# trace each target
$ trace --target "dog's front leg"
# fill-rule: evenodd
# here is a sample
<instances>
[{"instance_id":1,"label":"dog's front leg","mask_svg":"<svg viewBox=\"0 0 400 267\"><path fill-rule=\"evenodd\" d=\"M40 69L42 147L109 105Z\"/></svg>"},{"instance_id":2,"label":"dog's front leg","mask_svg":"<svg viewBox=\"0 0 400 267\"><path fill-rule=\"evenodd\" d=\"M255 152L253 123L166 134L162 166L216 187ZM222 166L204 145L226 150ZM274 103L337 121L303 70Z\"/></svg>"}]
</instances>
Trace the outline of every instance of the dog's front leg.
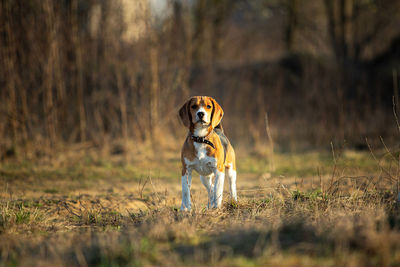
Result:
<instances>
[{"instance_id":1,"label":"dog's front leg","mask_svg":"<svg viewBox=\"0 0 400 267\"><path fill-rule=\"evenodd\" d=\"M181 209L182 211L187 210L191 210L190 190L192 178L192 170L190 169L186 169L186 171L184 175L182 177L182 200Z\"/></svg>"},{"instance_id":2,"label":"dog's front leg","mask_svg":"<svg viewBox=\"0 0 400 267\"><path fill-rule=\"evenodd\" d=\"M217 170L215 174L215 180L213 202L214 202L213 205L214 208L218 208L220 207L222 202L223 192L224 183L225 173Z\"/></svg>"},{"instance_id":3,"label":"dog's front leg","mask_svg":"<svg viewBox=\"0 0 400 267\"><path fill-rule=\"evenodd\" d=\"M212 207L213 203L213 196L214 198L213 190L213 186L212 181L214 174L210 174L212 175L204 176L200 175L200 177L201 181L206 188L208 193L208 203L207 207L209 208Z\"/></svg>"}]
</instances>

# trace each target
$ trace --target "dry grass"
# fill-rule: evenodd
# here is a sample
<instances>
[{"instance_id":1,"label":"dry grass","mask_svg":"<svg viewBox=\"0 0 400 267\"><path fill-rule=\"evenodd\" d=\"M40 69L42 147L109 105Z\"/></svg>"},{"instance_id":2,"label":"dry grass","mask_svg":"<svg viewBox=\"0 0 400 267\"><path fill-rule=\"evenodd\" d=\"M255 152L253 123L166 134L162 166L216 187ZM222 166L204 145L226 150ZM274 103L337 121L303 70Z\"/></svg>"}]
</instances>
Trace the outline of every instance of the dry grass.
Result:
<instances>
[{"instance_id":1,"label":"dry grass","mask_svg":"<svg viewBox=\"0 0 400 267\"><path fill-rule=\"evenodd\" d=\"M164 165L151 166L150 161L136 161L123 165L116 156L100 164L94 164L95 160L63 162L65 170L36 162L28 164L3 163L0 169L2 189L0 207L0 265L81 266L159 265L168 266L194 265L245 266L271 265L294 266L398 266L400 262L400 212L397 196L398 163L396 155L384 153L374 153L375 159L368 153L346 151L335 154L334 161L328 153L310 153L293 155L275 154L276 172L268 172L268 163L262 156L242 155L238 186L240 199L238 203L230 203L228 195L221 210L206 210L206 194L200 182L195 177L192 190L194 207L193 212L183 213L178 210L180 199L179 179L171 179L179 174L179 160L174 153L163 159Z\"/></svg>"}]
</instances>

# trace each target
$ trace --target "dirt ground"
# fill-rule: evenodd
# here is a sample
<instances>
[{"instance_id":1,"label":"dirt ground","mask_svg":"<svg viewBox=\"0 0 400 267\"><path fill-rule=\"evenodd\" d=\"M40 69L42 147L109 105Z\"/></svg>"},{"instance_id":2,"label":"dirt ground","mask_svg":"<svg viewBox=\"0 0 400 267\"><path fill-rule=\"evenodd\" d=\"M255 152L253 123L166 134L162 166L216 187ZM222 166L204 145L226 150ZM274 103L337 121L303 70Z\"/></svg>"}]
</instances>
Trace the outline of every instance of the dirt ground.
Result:
<instances>
[{"instance_id":1,"label":"dirt ground","mask_svg":"<svg viewBox=\"0 0 400 267\"><path fill-rule=\"evenodd\" d=\"M2 241L0 247L0 266L16 265L23 266L33 264L39 266L120 266L129 265L138 266L201 265L206 264L226 266L280 265L289 266L344 266L377 265L394 266L400 262L400 248L397 241L400 236L400 216L396 200L399 168L396 162L382 153L375 155L350 151L345 151L334 159L329 153L283 154L275 155L275 170L271 171L271 164L264 156L247 154L238 160L238 203L231 202L226 180L223 207L216 210L207 210L207 193L200 181L198 174L194 174L191 191L193 208L191 212L180 212L181 192L179 159L174 153L157 161L145 159L124 163L120 158L103 160L99 157L84 157L48 162L7 162L0 166L0 234Z\"/></svg>"}]
</instances>

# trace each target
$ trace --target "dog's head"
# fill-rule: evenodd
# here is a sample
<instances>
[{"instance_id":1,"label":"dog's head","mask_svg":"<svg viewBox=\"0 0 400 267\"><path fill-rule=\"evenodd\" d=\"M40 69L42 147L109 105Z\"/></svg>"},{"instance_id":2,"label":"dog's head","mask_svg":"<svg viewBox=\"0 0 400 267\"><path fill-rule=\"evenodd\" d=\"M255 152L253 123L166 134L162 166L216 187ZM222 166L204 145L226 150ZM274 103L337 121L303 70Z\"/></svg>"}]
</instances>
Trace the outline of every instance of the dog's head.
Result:
<instances>
[{"instance_id":1,"label":"dog's head","mask_svg":"<svg viewBox=\"0 0 400 267\"><path fill-rule=\"evenodd\" d=\"M206 126L210 126L214 128L219 124L222 119L224 113L222 109L218 103L212 98L207 96L195 96L188 99L179 111L179 115L184 125L188 128L192 130L196 125Z\"/></svg>"}]
</instances>

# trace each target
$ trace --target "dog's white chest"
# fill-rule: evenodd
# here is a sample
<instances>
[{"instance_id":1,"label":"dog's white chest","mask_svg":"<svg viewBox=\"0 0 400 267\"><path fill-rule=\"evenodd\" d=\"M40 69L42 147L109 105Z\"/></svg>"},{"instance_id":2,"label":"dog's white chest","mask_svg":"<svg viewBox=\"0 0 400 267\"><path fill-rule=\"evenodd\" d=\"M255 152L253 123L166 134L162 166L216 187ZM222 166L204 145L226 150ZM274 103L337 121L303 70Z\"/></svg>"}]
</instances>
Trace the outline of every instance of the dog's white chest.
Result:
<instances>
[{"instance_id":1,"label":"dog's white chest","mask_svg":"<svg viewBox=\"0 0 400 267\"><path fill-rule=\"evenodd\" d=\"M201 175L205 176L209 175L214 172L217 166L217 163L216 158L207 156L206 144L196 143L194 143L194 144L196 151L196 158L192 161L189 160L185 158L185 162L188 168L191 168L195 170Z\"/></svg>"}]
</instances>

